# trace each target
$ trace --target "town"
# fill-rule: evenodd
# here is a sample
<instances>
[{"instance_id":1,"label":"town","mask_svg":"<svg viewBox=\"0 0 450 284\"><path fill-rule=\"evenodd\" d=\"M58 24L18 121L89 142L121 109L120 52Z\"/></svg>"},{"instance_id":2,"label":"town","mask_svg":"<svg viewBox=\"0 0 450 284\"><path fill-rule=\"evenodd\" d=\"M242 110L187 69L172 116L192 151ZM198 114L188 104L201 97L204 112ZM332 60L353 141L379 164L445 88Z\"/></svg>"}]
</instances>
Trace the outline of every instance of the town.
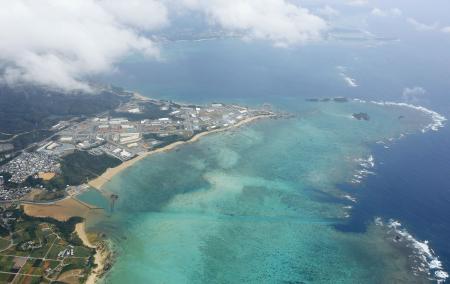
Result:
<instances>
[{"instance_id":1,"label":"town","mask_svg":"<svg viewBox=\"0 0 450 284\"><path fill-rule=\"evenodd\" d=\"M150 99L142 97L132 93L127 93L131 98L112 111L106 112L99 115L80 120L61 121L52 127L54 135L36 144L30 152L25 151L7 163L0 167L0 200L17 200L29 193L30 189L29 178L39 179L47 181L61 174L61 163L66 156L78 151L86 152L92 156L107 155L121 162L126 161L146 152L179 141L186 141L198 133L230 127L249 118L273 114L269 109L257 110L232 104L213 103L205 106L183 105L168 101ZM71 184L66 184L66 189L70 188ZM12 183L16 186L7 186ZM40 188L46 187L41 184Z\"/></svg>"}]
</instances>

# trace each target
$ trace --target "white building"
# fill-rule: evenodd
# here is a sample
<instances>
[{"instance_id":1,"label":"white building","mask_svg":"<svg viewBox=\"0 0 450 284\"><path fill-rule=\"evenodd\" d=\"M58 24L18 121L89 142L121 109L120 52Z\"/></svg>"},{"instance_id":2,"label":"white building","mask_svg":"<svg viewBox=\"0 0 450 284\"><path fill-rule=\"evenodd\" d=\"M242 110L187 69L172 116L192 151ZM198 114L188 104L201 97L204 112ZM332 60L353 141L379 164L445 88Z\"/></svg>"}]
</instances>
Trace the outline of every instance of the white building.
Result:
<instances>
[{"instance_id":1,"label":"white building","mask_svg":"<svg viewBox=\"0 0 450 284\"><path fill-rule=\"evenodd\" d=\"M129 109L128 112L131 113L136 113L134 114L139 113L141 112L139 108L132 108L134 109Z\"/></svg>"},{"instance_id":2,"label":"white building","mask_svg":"<svg viewBox=\"0 0 450 284\"><path fill-rule=\"evenodd\" d=\"M60 145L54 142L52 143L45 148L48 150L52 150L59 146Z\"/></svg>"},{"instance_id":3,"label":"white building","mask_svg":"<svg viewBox=\"0 0 450 284\"><path fill-rule=\"evenodd\" d=\"M60 140L62 142L71 142L73 139L73 137L61 137Z\"/></svg>"},{"instance_id":4,"label":"white building","mask_svg":"<svg viewBox=\"0 0 450 284\"><path fill-rule=\"evenodd\" d=\"M120 138L119 143L122 144L127 144L134 143L141 140L140 134L138 133L122 133L121 135L120 133Z\"/></svg>"}]
</instances>

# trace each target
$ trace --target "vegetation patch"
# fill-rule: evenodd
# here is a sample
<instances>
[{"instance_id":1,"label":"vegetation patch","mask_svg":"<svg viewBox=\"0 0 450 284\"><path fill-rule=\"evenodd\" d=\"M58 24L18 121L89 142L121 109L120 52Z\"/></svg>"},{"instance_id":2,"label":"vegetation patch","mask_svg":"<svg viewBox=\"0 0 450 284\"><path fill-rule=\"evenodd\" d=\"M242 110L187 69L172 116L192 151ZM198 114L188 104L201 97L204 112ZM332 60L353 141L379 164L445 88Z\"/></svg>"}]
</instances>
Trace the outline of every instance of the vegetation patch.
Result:
<instances>
[{"instance_id":1,"label":"vegetation patch","mask_svg":"<svg viewBox=\"0 0 450 284\"><path fill-rule=\"evenodd\" d=\"M8 242L8 246L12 244L10 248L0 252L0 276L5 276L0 279L0 283L6 283L14 279L14 283L55 283L63 273L69 273L76 283L83 282L93 267L93 257L95 250L85 246L74 232L76 224L84 220L78 217L74 217L65 222L58 221L50 218L37 218L26 215L18 208L0 208L0 226L9 231L8 237L2 237Z\"/></svg>"},{"instance_id":2,"label":"vegetation patch","mask_svg":"<svg viewBox=\"0 0 450 284\"><path fill-rule=\"evenodd\" d=\"M75 151L75 152L64 157L61 163L61 174L48 181L39 180L39 183L48 189L64 189L68 185L80 185L84 183L88 180L96 177L100 175L109 168L115 167L121 164L120 160L105 154L99 155L92 155L85 151ZM51 197L47 198L50 200Z\"/></svg>"},{"instance_id":3,"label":"vegetation patch","mask_svg":"<svg viewBox=\"0 0 450 284\"><path fill-rule=\"evenodd\" d=\"M0 104L2 107L0 111L0 132L11 134L18 134L38 129L48 129L62 120L80 116L89 116L116 108L121 102L127 99L123 96L119 96L114 92L104 91L98 94L74 93L68 94L60 91L43 88L36 86L17 86L11 87L7 85L0 85Z\"/></svg>"}]
</instances>

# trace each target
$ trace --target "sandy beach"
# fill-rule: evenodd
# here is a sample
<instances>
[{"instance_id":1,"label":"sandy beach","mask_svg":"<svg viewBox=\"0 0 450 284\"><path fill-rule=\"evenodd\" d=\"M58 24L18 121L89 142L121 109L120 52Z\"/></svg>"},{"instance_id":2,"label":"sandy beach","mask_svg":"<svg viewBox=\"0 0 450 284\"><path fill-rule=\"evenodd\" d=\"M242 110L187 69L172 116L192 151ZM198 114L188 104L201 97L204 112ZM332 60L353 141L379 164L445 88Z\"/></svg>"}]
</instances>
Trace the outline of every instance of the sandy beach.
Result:
<instances>
[{"instance_id":1,"label":"sandy beach","mask_svg":"<svg viewBox=\"0 0 450 284\"><path fill-rule=\"evenodd\" d=\"M85 228L86 224L87 223L84 222L76 224L75 229L75 230L85 246L92 248L96 248L95 247L89 240Z\"/></svg>"},{"instance_id":2,"label":"sandy beach","mask_svg":"<svg viewBox=\"0 0 450 284\"><path fill-rule=\"evenodd\" d=\"M60 221L66 221L71 217L78 216L86 219L90 216L101 214L102 211L73 197L68 197L62 200L47 204L24 204L24 212L28 215L38 217L51 217ZM188 143L192 143L209 134L226 131L263 118L272 117L276 115L261 115L245 119L233 125L226 127L203 132L196 135L187 141L179 141L158 149L144 153L116 167L108 169L104 174L88 182L91 187L101 190L102 186L112 179L116 175L141 160L153 154L165 152L172 150L181 145ZM86 282L88 284L94 284L103 273L110 254L106 244L102 242L94 244L90 241L86 229L86 223L83 222L76 225L75 230L80 238L86 246L97 249L94 257L94 261L97 266L91 273ZM135 96L139 96L137 93Z\"/></svg>"},{"instance_id":3,"label":"sandy beach","mask_svg":"<svg viewBox=\"0 0 450 284\"><path fill-rule=\"evenodd\" d=\"M96 252L94 256L94 263L96 264L96 268L92 270L86 281L86 284L94 284L100 275L104 273L105 266L107 258L110 256L109 252L104 243L95 245L90 241L86 232L86 223L82 222L77 224L75 230L85 246L96 249Z\"/></svg>"},{"instance_id":4,"label":"sandy beach","mask_svg":"<svg viewBox=\"0 0 450 284\"><path fill-rule=\"evenodd\" d=\"M148 101L152 99L150 98L145 96L137 92L130 91L126 91L132 93L133 93L134 98L140 100L144 101Z\"/></svg>"},{"instance_id":5,"label":"sandy beach","mask_svg":"<svg viewBox=\"0 0 450 284\"><path fill-rule=\"evenodd\" d=\"M270 115L261 115L248 118L241 121L233 125L226 127L203 132L195 135L190 139L186 141L179 141L168 145L164 147L141 154L134 158L125 162L114 168L110 168L105 172L101 175L94 179L89 181L88 184L92 187L101 190L103 185L110 181L113 177L128 168L144 158L157 153L167 152L181 145L198 141L201 138L207 135L214 133L226 131L263 118L273 117L276 115L272 114Z\"/></svg>"},{"instance_id":6,"label":"sandy beach","mask_svg":"<svg viewBox=\"0 0 450 284\"><path fill-rule=\"evenodd\" d=\"M72 197L68 197L68 198L48 204L24 204L23 206L25 214L36 217L50 217L60 221L65 221L72 217L78 216L86 219L91 218L95 215L100 215L103 211ZM86 230L86 221L76 224L75 230L85 246L92 248L96 248L96 253L94 256L94 262L97 266L89 276L86 283L94 284L98 275L102 273L108 253L105 249L98 249L96 245L89 240Z\"/></svg>"},{"instance_id":7,"label":"sandy beach","mask_svg":"<svg viewBox=\"0 0 450 284\"><path fill-rule=\"evenodd\" d=\"M262 115L245 119L234 125L227 127L204 132L197 134L187 141L179 141L158 149L144 153L128 161L127 161L116 167L108 169L105 173L95 179L89 181L89 185L101 191L101 187L114 177L116 175L135 164L137 162L153 154L170 151L179 146L188 143L192 143L209 134L220 132L239 127L243 125L260 119L275 116L273 115ZM94 262L97 264L97 268L90 274L85 284L94 284L102 273L105 267L106 260L109 254L107 250L97 248L97 251L94 257L95 258ZM94 247L89 240L85 228L85 222L77 224L76 230L80 238L86 246Z\"/></svg>"}]
</instances>

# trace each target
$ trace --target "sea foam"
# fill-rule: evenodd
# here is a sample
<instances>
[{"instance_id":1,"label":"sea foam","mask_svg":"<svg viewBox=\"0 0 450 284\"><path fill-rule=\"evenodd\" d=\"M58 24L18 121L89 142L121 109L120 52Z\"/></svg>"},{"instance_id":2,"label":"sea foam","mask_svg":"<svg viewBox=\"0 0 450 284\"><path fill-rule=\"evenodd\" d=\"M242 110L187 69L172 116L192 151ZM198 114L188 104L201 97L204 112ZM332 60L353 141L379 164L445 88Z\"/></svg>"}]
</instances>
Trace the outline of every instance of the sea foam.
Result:
<instances>
[{"instance_id":1,"label":"sea foam","mask_svg":"<svg viewBox=\"0 0 450 284\"><path fill-rule=\"evenodd\" d=\"M374 168L375 166L375 160L373 156L374 155L370 155L366 158L359 158L354 160L359 164L359 169L357 169L350 182L356 184L361 183L363 179L369 175L374 175L375 173L369 170Z\"/></svg>"},{"instance_id":2,"label":"sea foam","mask_svg":"<svg viewBox=\"0 0 450 284\"><path fill-rule=\"evenodd\" d=\"M394 242L404 242L406 246L412 249L413 253L412 257L414 264L413 270L416 274L420 273L424 273L428 276L430 280L436 281L438 283L444 283L449 276L448 272L444 271L443 264L430 246L428 241L420 241L416 239L404 228L403 228L401 223L395 220L391 219L385 224L380 217L375 219L375 224L379 226L384 226L388 228L388 233L395 234Z\"/></svg>"},{"instance_id":3,"label":"sea foam","mask_svg":"<svg viewBox=\"0 0 450 284\"><path fill-rule=\"evenodd\" d=\"M388 106L399 106L414 109L423 113L430 116L432 120L432 122L420 130L424 133L430 131L437 131L444 126L445 121L447 121L446 117L434 111L422 106L419 106L411 104L399 102L385 101L370 101L370 103L379 105ZM364 103L367 103L367 101L360 99L353 99L353 101Z\"/></svg>"}]
</instances>

